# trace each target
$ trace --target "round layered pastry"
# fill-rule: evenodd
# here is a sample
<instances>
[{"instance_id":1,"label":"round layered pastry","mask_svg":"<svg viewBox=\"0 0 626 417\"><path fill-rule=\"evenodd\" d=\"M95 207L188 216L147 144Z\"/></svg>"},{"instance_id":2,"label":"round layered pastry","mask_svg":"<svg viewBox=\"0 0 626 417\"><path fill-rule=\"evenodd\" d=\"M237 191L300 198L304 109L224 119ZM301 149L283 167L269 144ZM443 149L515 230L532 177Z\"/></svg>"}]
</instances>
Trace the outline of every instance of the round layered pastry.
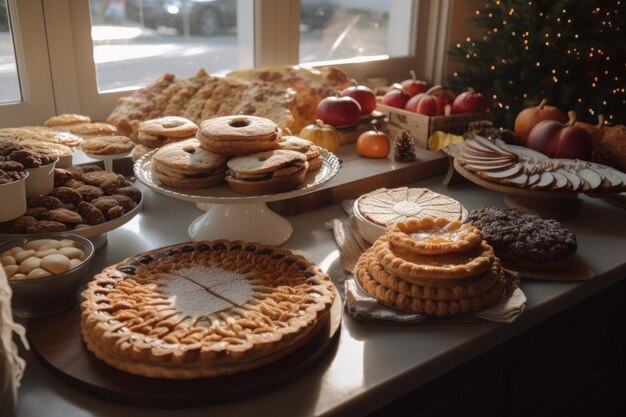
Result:
<instances>
[{"instance_id":1,"label":"round layered pastry","mask_svg":"<svg viewBox=\"0 0 626 417\"><path fill-rule=\"evenodd\" d=\"M163 184L171 187L183 189L196 189L212 187L223 182L226 169L227 158L223 156L201 149L198 139L189 139L167 145L156 151L152 158L151 171Z\"/></svg>"},{"instance_id":2,"label":"round layered pastry","mask_svg":"<svg viewBox=\"0 0 626 417\"><path fill-rule=\"evenodd\" d=\"M159 249L129 258L104 270L93 279L83 293L82 314L82 334L87 347L100 359L120 370L149 377L183 379L220 376L249 370L274 361L297 349L315 336L328 320L336 291L328 276L309 260L279 248L246 242L221 240L181 244Z\"/></svg>"},{"instance_id":3,"label":"round layered pastry","mask_svg":"<svg viewBox=\"0 0 626 417\"><path fill-rule=\"evenodd\" d=\"M416 188L401 187L393 189L381 188L364 195L358 199L358 210L363 217L371 222L384 227L400 222L427 217L443 218L449 220L461 220L463 216L463 208L459 202L449 197L434 192L425 188Z\"/></svg>"},{"instance_id":4,"label":"round layered pastry","mask_svg":"<svg viewBox=\"0 0 626 417\"><path fill-rule=\"evenodd\" d=\"M495 256L493 250L482 238L480 231L473 226L441 218L427 218L401 222L387 229L387 233L376 241L373 246L361 255L355 267L355 278L366 293L389 306L414 313L439 316L447 316L474 313L488 308L500 299L504 291L505 281L499 260Z\"/></svg>"},{"instance_id":5,"label":"round layered pastry","mask_svg":"<svg viewBox=\"0 0 626 417\"><path fill-rule=\"evenodd\" d=\"M484 237L495 250L498 256L505 262L513 262L516 266L527 269L547 271L563 269L569 266L573 260L577 249L577 243L575 234L562 226L558 221L550 219L544 219L536 215L524 214L515 209L495 207L484 207L470 212L469 222L480 229Z\"/></svg>"},{"instance_id":6,"label":"round layered pastry","mask_svg":"<svg viewBox=\"0 0 626 417\"><path fill-rule=\"evenodd\" d=\"M228 169L225 179L231 188L237 193L249 195L263 195L290 191L295 189L304 183L307 170L309 166L305 155L298 151L278 149L280 150L262 152L233 158L227 161Z\"/></svg>"},{"instance_id":7,"label":"round layered pastry","mask_svg":"<svg viewBox=\"0 0 626 417\"><path fill-rule=\"evenodd\" d=\"M140 123L138 132L137 141L139 144L152 149L158 148L164 145L177 142L194 137L198 129L197 125L191 121L185 118L176 116L166 116L160 118L148 120Z\"/></svg>"},{"instance_id":8,"label":"round layered pastry","mask_svg":"<svg viewBox=\"0 0 626 417\"><path fill-rule=\"evenodd\" d=\"M207 150L221 155L232 156L237 156L278 149L282 131L273 121L261 117L246 115L237 115L212 118L202 122L197 136L203 148Z\"/></svg>"}]
</instances>

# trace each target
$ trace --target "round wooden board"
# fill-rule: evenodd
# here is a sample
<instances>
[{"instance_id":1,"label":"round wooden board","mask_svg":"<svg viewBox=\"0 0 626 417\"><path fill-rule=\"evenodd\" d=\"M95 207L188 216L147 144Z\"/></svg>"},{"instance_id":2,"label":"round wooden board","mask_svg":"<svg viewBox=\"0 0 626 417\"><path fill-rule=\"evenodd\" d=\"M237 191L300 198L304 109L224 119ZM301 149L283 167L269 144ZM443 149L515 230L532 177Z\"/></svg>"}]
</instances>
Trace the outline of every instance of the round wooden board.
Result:
<instances>
[{"instance_id":1,"label":"round wooden board","mask_svg":"<svg viewBox=\"0 0 626 417\"><path fill-rule=\"evenodd\" d=\"M331 307L330 318L307 343L292 353L274 362L249 371L223 377L183 380L164 379L143 377L120 371L98 359L86 348L81 335L80 316L80 308L76 307L63 313L47 318L29 320L27 333L31 346L36 354L49 369L63 380L80 389L109 400L146 407L162 407L169 408L221 402L239 398L271 387L284 380L301 375L306 368L312 365L332 346L336 346L342 315L342 305L340 297L336 292L335 301Z\"/></svg>"},{"instance_id":2,"label":"round wooden board","mask_svg":"<svg viewBox=\"0 0 626 417\"><path fill-rule=\"evenodd\" d=\"M487 180L465 169L455 157L454 162L454 167L458 173L470 181L485 188L503 193L505 203L508 207L515 208L524 213L535 214L544 217L562 220L572 218L580 211L580 202L577 192L571 191L545 190L536 190L505 185L495 182Z\"/></svg>"}]
</instances>

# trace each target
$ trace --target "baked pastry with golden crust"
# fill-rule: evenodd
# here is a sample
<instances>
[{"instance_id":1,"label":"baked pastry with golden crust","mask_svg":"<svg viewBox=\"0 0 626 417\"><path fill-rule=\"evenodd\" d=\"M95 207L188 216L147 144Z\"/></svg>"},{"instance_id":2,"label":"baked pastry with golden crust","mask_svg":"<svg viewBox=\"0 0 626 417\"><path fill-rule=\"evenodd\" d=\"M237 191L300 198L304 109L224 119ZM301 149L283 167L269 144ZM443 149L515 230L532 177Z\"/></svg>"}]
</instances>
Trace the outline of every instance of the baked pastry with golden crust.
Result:
<instances>
[{"instance_id":1,"label":"baked pastry with golden crust","mask_svg":"<svg viewBox=\"0 0 626 417\"><path fill-rule=\"evenodd\" d=\"M475 280L465 284L449 287L428 286L413 284L394 275L388 273L382 266L376 257L371 247L364 255L366 268L374 280L384 287L398 293L417 298L446 301L477 297L489 290L501 276L500 263L496 260L486 272L476 277Z\"/></svg>"},{"instance_id":2,"label":"baked pastry with golden crust","mask_svg":"<svg viewBox=\"0 0 626 417\"><path fill-rule=\"evenodd\" d=\"M254 116L240 115L236 116L225 116L206 120L201 123L198 138L203 148L212 152L223 155L232 156L248 155L254 153L278 149L282 131L275 123L268 119Z\"/></svg>"},{"instance_id":3,"label":"baked pastry with golden crust","mask_svg":"<svg viewBox=\"0 0 626 417\"><path fill-rule=\"evenodd\" d=\"M395 248L390 245L387 237L383 236L374 244L373 249L382 266L390 273L400 277L411 283L421 285L435 285L441 287L451 287L474 280L476 276L485 272L493 263L495 256L492 248L484 241L476 247L465 252L450 253L434 255L423 255L401 248Z\"/></svg>"},{"instance_id":4,"label":"baked pastry with golden crust","mask_svg":"<svg viewBox=\"0 0 626 417\"><path fill-rule=\"evenodd\" d=\"M386 233L392 246L405 249L419 254L432 255L466 251L474 248L482 242L482 236L479 230L470 224L464 224L458 221L451 221L447 219L426 217L418 220L411 220L404 222L399 222L388 228Z\"/></svg>"},{"instance_id":5,"label":"baked pastry with golden crust","mask_svg":"<svg viewBox=\"0 0 626 417\"><path fill-rule=\"evenodd\" d=\"M434 192L425 188L416 188L401 187L392 189L381 188L366 194L360 197L357 204L360 214L369 221L384 227L390 226L397 222L407 221L413 219L419 219L424 217L443 218L450 220L461 220L463 213L463 208L459 202L449 197Z\"/></svg>"},{"instance_id":6,"label":"baked pastry with golden crust","mask_svg":"<svg viewBox=\"0 0 626 417\"><path fill-rule=\"evenodd\" d=\"M118 132L116 127L110 124L106 123L95 122L91 123L80 124L71 127L69 130L70 133L81 136L99 136L116 135Z\"/></svg>"},{"instance_id":7,"label":"baked pastry with golden crust","mask_svg":"<svg viewBox=\"0 0 626 417\"><path fill-rule=\"evenodd\" d=\"M51 117L44 122L44 125L50 127L67 126L87 123L91 123L91 120L89 116L76 114L62 114L55 116Z\"/></svg>"},{"instance_id":8,"label":"baked pastry with golden crust","mask_svg":"<svg viewBox=\"0 0 626 417\"><path fill-rule=\"evenodd\" d=\"M300 186L304 181L308 166L305 155L299 152L279 149L280 150L262 152L230 159L227 164L229 168L225 179L231 188L237 193L249 195L263 195L291 191Z\"/></svg>"},{"instance_id":9,"label":"baked pastry with golden crust","mask_svg":"<svg viewBox=\"0 0 626 417\"><path fill-rule=\"evenodd\" d=\"M321 148L308 140L293 136L283 136L279 143L280 149L293 150L302 153L307 157L307 161L309 165L307 172L313 172L319 169L322 165Z\"/></svg>"},{"instance_id":10,"label":"baked pastry with golden crust","mask_svg":"<svg viewBox=\"0 0 626 417\"><path fill-rule=\"evenodd\" d=\"M201 148L198 139L189 139L184 141L173 143L160 148L152 157L151 168L152 173L164 184L172 187L184 189L195 189L212 187L223 182L226 169L227 157L213 153Z\"/></svg>"},{"instance_id":11,"label":"baked pastry with golden crust","mask_svg":"<svg viewBox=\"0 0 626 417\"><path fill-rule=\"evenodd\" d=\"M87 348L102 360L120 370L147 377L182 379L210 377L232 374L255 368L278 359L297 349L311 339L327 321L336 291L328 276L311 261L285 250L269 246L238 241L215 241L186 243L158 249L129 258L104 270L89 283L83 294L81 329Z\"/></svg>"},{"instance_id":12,"label":"baked pastry with golden crust","mask_svg":"<svg viewBox=\"0 0 626 417\"><path fill-rule=\"evenodd\" d=\"M441 300L418 297L414 297L389 289L377 282L367 268L368 256L360 256L355 269L355 278L366 293L387 305L409 312L437 316L449 316L474 313L485 309L491 306L502 296L505 285L504 276L497 263L487 274L494 274L497 278L491 287L477 296L450 300Z\"/></svg>"},{"instance_id":13,"label":"baked pastry with golden crust","mask_svg":"<svg viewBox=\"0 0 626 417\"><path fill-rule=\"evenodd\" d=\"M79 147L80 149L87 154L100 155L111 155L124 154L130 152L134 146L133 142L128 137L122 136L96 136L83 140Z\"/></svg>"},{"instance_id":14,"label":"baked pastry with golden crust","mask_svg":"<svg viewBox=\"0 0 626 417\"><path fill-rule=\"evenodd\" d=\"M185 118L176 116L166 116L155 119L147 120L139 124L137 142L142 145L149 148L158 148L167 144L176 142L195 137L198 127L195 123Z\"/></svg>"}]
</instances>

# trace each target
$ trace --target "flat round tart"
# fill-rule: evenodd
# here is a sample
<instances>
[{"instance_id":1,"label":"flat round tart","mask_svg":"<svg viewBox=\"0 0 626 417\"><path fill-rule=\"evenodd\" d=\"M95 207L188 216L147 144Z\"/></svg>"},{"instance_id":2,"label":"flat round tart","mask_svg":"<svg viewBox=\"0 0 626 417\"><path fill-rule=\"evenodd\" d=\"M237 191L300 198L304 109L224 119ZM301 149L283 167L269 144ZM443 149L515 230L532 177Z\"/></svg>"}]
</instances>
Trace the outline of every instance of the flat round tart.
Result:
<instances>
[{"instance_id":1,"label":"flat round tart","mask_svg":"<svg viewBox=\"0 0 626 417\"><path fill-rule=\"evenodd\" d=\"M478 276L475 281L462 285L445 288L412 284L394 275L390 274L385 270L376 257L371 247L364 254L365 258L364 262L369 273L376 282L382 286L395 292L415 298L443 301L448 301L457 300L465 298L475 298L485 293L500 279L502 274L501 267L498 261L494 261L490 268L484 273Z\"/></svg>"},{"instance_id":2,"label":"flat round tart","mask_svg":"<svg viewBox=\"0 0 626 417\"><path fill-rule=\"evenodd\" d=\"M443 287L451 287L474 280L476 276L481 274L488 270L495 258L493 249L484 241L476 247L466 252L449 253L437 255L425 255L412 252L402 248L391 247L388 238L383 236L373 246L376 256L382 265L389 273L400 277L412 284Z\"/></svg>"},{"instance_id":3,"label":"flat round tart","mask_svg":"<svg viewBox=\"0 0 626 417\"><path fill-rule=\"evenodd\" d=\"M393 189L382 188L364 195L358 199L358 209L362 216L368 220L383 227L389 226L399 222L426 217L443 218L450 220L462 220L463 208L459 202L449 197L434 192L425 188L416 188L400 187Z\"/></svg>"},{"instance_id":4,"label":"flat round tart","mask_svg":"<svg viewBox=\"0 0 626 417\"><path fill-rule=\"evenodd\" d=\"M387 305L398 309L414 313L437 316L450 316L473 313L484 310L492 305L500 299L504 291L505 283L504 275L500 272L497 280L489 289L478 296L469 298L462 298L446 301L442 300L426 299L410 296L385 287L379 284L372 276L367 267L367 257L362 256L357 263L355 270L355 278L366 293Z\"/></svg>"},{"instance_id":5,"label":"flat round tart","mask_svg":"<svg viewBox=\"0 0 626 417\"><path fill-rule=\"evenodd\" d=\"M485 239L494 249L499 257L505 260L514 262L521 268L546 271L563 269L569 266L573 260L577 249L577 243L575 234L561 225L558 221L551 219L544 219L536 215L524 214L513 208L490 207L484 207L471 211L468 222L480 229Z\"/></svg>"},{"instance_id":6,"label":"flat round tart","mask_svg":"<svg viewBox=\"0 0 626 417\"><path fill-rule=\"evenodd\" d=\"M457 220L451 221L444 218L436 218L426 217L403 222L399 222L388 228L387 235L392 246L402 248L419 254L432 255L466 251L474 248L482 242L482 236L479 230L470 224L464 224Z\"/></svg>"},{"instance_id":7,"label":"flat round tart","mask_svg":"<svg viewBox=\"0 0 626 417\"><path fill-rule=\"evenodd\" d=\"M232 374L255 368L278 359L297 349L311 339L327 320L335 295L335 289L328 276L309 260L279 248L246 242L221 240L183 244L159 249L129 258L97 274L83 293L82 314L82 334L88 348L100 359L120 370L149 377L181 379L209 377Z\"/></svg>"}]
</instances>

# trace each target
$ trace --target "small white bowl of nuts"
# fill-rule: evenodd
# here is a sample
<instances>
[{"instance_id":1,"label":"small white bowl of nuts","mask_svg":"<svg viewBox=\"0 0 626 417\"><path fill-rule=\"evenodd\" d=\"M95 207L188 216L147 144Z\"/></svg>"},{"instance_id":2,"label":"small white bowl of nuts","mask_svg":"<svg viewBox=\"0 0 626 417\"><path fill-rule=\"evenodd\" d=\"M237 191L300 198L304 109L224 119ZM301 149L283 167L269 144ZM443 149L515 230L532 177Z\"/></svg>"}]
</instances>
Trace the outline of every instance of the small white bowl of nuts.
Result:
<instances>
[{"instance_id":1,"label":"small white bowl of nuts","mask_svg":"<svg viewBox=\"0 0 626 417\"><path fill-rule=\"evenodd\" d=\"M68 233L52 233L35 235L6 242L0 245L0 262L6 274L13 293L12 307L14 314L23 317L39 317L51 315L68 309L78 301L78 293L80 285L85 278L89 263L94 252L93 244L87 239L80 236Z\"/></svg>"}]
</instances>

